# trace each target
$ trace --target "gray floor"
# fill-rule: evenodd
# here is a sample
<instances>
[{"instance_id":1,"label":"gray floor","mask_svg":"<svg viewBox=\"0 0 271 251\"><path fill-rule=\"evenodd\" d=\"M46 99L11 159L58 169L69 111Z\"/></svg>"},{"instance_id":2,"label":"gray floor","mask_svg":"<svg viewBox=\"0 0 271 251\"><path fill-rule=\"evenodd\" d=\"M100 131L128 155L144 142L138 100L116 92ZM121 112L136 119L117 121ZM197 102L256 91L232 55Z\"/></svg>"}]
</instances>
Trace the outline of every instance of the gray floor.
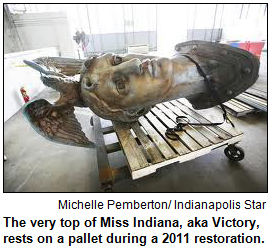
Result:
<instances>
[{"instance_id":1,"label":"gray floor","mask_svg":"<svg viewBox=\"0 0 271 251\"><path fill-rule=\"evenodd\" d=\"M223 148L216 149L209 154L188 162L169 165L160 169L156 173L134 181L129 179L123 180L115 184L115 192L267 192L267 113L253 113L240 118L234 118L234 122L239 130L244 131L244 138L239 145L245 150L245 159L238 163L231 163L223 152ZM62 145L51 142L43 138L34 131L20 112L19 112L4 124L4 151L9 160L4 163L4 192L99 192L99 187L96 151L83 148ZM93 131L88 122L91 114L85 108L77 111L77 116L89 138L93 140ZM121 166L126 163L123 154L110 155L110 160L113 166ZM55 93L48 90L40 95L51 100L56 98ZM266 76L261 78L261 85L266 80ZM114 141L116 137L112 137L106 140Z\"/></svg>"}]
</instances>

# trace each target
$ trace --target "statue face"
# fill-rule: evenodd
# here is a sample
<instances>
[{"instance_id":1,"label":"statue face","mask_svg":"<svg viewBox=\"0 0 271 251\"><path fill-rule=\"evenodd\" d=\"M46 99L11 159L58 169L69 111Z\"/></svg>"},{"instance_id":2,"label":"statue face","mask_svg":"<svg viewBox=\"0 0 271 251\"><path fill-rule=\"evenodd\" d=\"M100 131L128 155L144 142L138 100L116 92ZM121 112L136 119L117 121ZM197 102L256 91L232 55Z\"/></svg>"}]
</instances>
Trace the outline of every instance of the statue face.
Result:
<instances>
[{"instance_id":1,"label":"statue face","mask_svg":"<svg viewBox=\"0 0 271 251\"><path fill-rule=\"evenodd\" d=\"M132 115L139 112L144 113L144 108L149 107L161 101L170 88L172 81L172 64L169 58L152 58L150 59L146 56L140 56L129 55L123 56L109 53L96 58L87 60L84 65L85 67L81 75L81 91L82 97L87 105L95 112L102 117L106 117L112 119L111 113L115 113L114 115L119 116L118 112L122 111Z\"/></svg>"}]
</instances>

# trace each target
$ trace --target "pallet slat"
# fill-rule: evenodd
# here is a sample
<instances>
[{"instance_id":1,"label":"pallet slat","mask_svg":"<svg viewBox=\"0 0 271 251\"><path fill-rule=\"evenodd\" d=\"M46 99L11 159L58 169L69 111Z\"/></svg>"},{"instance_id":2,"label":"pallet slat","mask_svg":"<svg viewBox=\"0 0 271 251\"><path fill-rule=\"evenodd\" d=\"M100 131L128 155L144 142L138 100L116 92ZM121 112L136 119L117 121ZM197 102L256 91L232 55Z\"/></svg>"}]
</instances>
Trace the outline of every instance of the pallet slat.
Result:
<instances>
[{"instance_id":1,"label":"pallet slat","mask_svg":"<svg viewBox=\"0 0 271 251\"><path fill-rule=\"evenodd\" d=\"M193 127L188 125L184 128L186 133L199 145L202 147L205 147L210 145L211 144L208 139L203 136L194 129L193 128ZM174 113L174 111L170 109L164 104L159 104L158 107L175 121L176 121L176 117L180 115ZM183 119L182 122L185 122Z\"/></svg>"},{"instance_id":2,"label":"pallet slat","mask_svg":"<svg viewBox=\"0 0 271 251\"><path fill-rule=\"evenodd\" d=\"M175 105L181 109L184 112L192 117L196 120L201 123L209 123L211 122L204 117L197 113L193 110L190 108L189 108L179 101L175 100L170 102ZM212 127L209 127L207 128L216 134L217 134L220 139L224 139L225 140L230 138L231 136L230 134L226 132L222 129L216 126Z\"/></svg>"},{"instance_id":3,"label":"pallet slat","mask_svg":"<svg viewBox=\"0 0 271 251\"><path fill-rule=\"evenodd\" d=\"M217 122L219 119L220 121L223 119L222 114L220 111L221 110L216 110L216 108L209 108L211 109L206 109L203 111L197 111L198 113L203 115L209 120L213 122ZM230 123L224 122L223 124L219 125L218 126L228 133L233 136L237 136L241 134L235 127L232 127Z\"/></svg>"},{"instance_id":4,"label":"pallet slat","mask_svg":"<svg viewBox=\"0 0 271 251\"><path fill-rule=\"evenodd\" d=\"M241 113L245 111L244 109L240 108L240 107L235 105L229 101L224 103L223 104L223 105L237 113Z\"/></svg>"},{"instance_id":5,"label":"pallet slat","mask_svg":"<svg viewBox=\"0 0 271 251\"><path fill-rule=\"evenodd\" d=\"M113 122L114 127L117 135L121 144L123 151L128 161L130 168L132 172L148 166L149 164L144 155L141 151L136 141L132 135L129 126L126 124L117 122Z\"/></svg>"},{"instance_id":6,"label":"pallet slat","mask_svg":"<svg viewBox=\"0 0 271 251\"><path fill-rule=\"evenodd\" d=\"M107 126L109 127L102 128L102 130L103 134L109 134L114 132L114 130L113 126Z\"/></svg>"},{"instance_id":7,"label":"pallet slat","mask_svg":"<svg viewBox=\"0 0 271 251\"><path fill-rule=\"evenodd\" d=\"M265 100L261 98L259 98L250 94L246 93L241 93L243 94L239 94L247 98L259 103L263 105L267 105L267 100Z\"/></svg>"},{"instance_id":8,"label":"pallet slat","mask_svg":"<svg viewBox=\"0 0 271 251\"><path fill-rule=\"evenodd\" d=\"M184 131L179 131L181 132L176 132L180 137L180 141L189 149L192 151L194 151L199 149L202 147L192 138ZM169 118L173 115L169 113L169 112L164 109L162 109L166 111L165 112L170 114L171 115L167 116L159 109L156 108L158 107L154 107L152 110L153 113L163 122L169 127L172 128L176 126L176 123L171 119Z\"/></svg>"},{"instance_id":9,"label":"pallet slat","mask_svg":"<svg viewBox=\"0 0 271 251\"><path fill-rule=\"evenodd\" d=\"M152 139L160 151L166 159L170 159L175 157L177 156L167 143L161 136L151 125L146 119L145 117L140 117L139 120L139 122L148 134Z\"/></svg>"},{"instance_id":10,"label":"pallet slat","mask_svg":"<svg viewBox=\"0 0 271 251\"><path fill-rule=\"evenodd\" d=\"M241 94L234 98L237 99L239 101L241 101L254 107L260 110L268 112L267 111L267 103L260 102L257 100L249 96L242 94Z\"/></svg>"},{"instance_id":11,"label":"pallet slat","mask_svg":"<svg viewBox=\"0 0 271 251\"><path fill-rule=\"evenodd\" d=\"M243 116L256 110L254 108L243 103L234 99L233 99L226 102L225 101L224 105L227 111L231 114L237 117ZM218 108L221 108L219 105Z\"/></svg>"},{"instance_id":12,"label":"pallet slat","mask_svg":"<svg viewBox=\"0 0 271 251\"><path fill-rule=\"evenodd\" d=\"M197 110L197 113L203 116L207 119L212 122L217 122L217 121L220 117L222 120L222 113L214 107L215 108L211 108L202 110ZM233 136L236 136L241 134L241 132L238 132L238 130L230 125L230 124L225 122L223 124L216 126L219 127L225 131L229 134ZM178 100L179 102L181 101L179 100Z\"/></svg>"},{"instance_id":13,"label":"pallet slat","mask_svg":"<svg viewBox=\"0 0 271 251\"><path fill-rule=\"evenodd\" d=\"M163 161L163 157L162 156L156 147L152 142L141 129L138 123L134 123L132 126L132 128L146 152L148 156L153 164L158 163Z\"/></svg>"},{"instance_id":14,"label":"pallet slat","mask_svg":"<svg viewBox=\"0 0 271 251\"><path fill-rule=\"evenodd\" d=\"M266 100L267 98L267 92L260 90L252 88L247 89L245 92L251 94L260 98L262 98Z\"/></svg>"},{"instance_id":15,"label":"pallet slat","mask_svg":"<svg viewBox=\"0 0 271 251\"><path fill-rule=\"evenodd\" d=\"M167 138L165 137L166 129L167 129L154 115L150 112L145 115L152 124L155 127L168 143L170 145L174 148L176 152L177 152L181 155L185 154L191 151L179 141L175 141Z\"/></svg>"},{"instance_id":16,"label":"pallet slat","mask_svg":"<svg viewBox=\"0 0 271 251\"><path fill-rule=\"evenodd\" d=\"M204 147L208 146L213 143L217 143L221 142L221 139L218 138L216 134L213 133L205 127L204 126L194 127L190 126L188 127L197 132L197 136L193 136L195 134L189 134L194 137L193 138L197 140L198 143ZM180 109L169 102L162 103L171 110L178 116L184 116L188 117L189 121L192 123L198 123L198 121L197 121L190 116L187 116L187 114L183 113Z\"/></svg>"},{"instance_id":17,"label":"pallet slat","mask_svg":"<svg viewBox=\"0 0 271 251\"><path fill-rule=\"evenodd\" d=\"M114 142L116 143L113 143L106 145L106 150L108 154L111 153L116 152L121 150L121 148L119 142Z\"/></svg>"},{"instance_id":18,"label":"pallet slat","mask_svg":"<svg viewBox=\"0 0 271 251\"><path fill-rule=\"evenodd\" d=\"M245 109L248 110L255 110L253 107L239 101L235 99L231 99L233 100L230 100L230 102L237 106L238 106L244 109L245 111Z\"/></svg>"}]
</instances>

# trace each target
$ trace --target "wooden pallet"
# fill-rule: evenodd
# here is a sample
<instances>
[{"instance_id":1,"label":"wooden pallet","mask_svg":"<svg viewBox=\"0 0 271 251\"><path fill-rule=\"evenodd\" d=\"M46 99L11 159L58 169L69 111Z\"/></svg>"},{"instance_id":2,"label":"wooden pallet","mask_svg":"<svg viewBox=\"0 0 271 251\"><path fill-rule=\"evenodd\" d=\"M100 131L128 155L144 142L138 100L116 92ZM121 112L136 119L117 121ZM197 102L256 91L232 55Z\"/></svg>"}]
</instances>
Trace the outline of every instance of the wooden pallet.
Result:
<instances>
[{"instance_id":1,"label":"wooden pallet","mask_svg":"<svg viewBox=\"0 0 271 251\"><path fill-rule=\"evenodd\" d=\"M99 118L95 115L94 122L94 128L96 137L99 145L97 150L98 158L98 164L102 169L102 179L107 180L114 179L114 171L104 171L110 167L107 154L122 150L126 158L129 169L132 179L137 179L155 172L159 168L177 162L184 162L204 155L219 147L239 142L242 138L242 132L239 132L229 124L225 123L223 125L210 127L198 126L199 127L186 126L186 132L178 132L181 140L175 141L168 139L165 135L167 127L174 127L176 116L184 115L188 117L191 122L215 122L223 118L220 111L215 108L202 111L195 111L181 99L177 100L156 105L149 113L144 116L140 117L138 122L132 123L125 123L113 122L113 125L102 128L100 123L98 122ZM106 146L103 138L107 133L116 133L119 142L112 143Z\"/></svg>"},{"instance_id":2,"label":"wooden pallet","mask_svg":"<svg viewBox=\"0 0 271 251\"><path fill-rule=\"evenodd\" d=\"M252 85L254 86L250 88L246 90L246 91L235 98L230 100L229 101L224 103L224 105L229 113L237 117L243 116L249 113L254 112L263 111L267 112L267 94L266 90L262 89L259 89L259 87Z\"/></svg>"},{"instance_id":3,"label":"wooden pallet","mask_svg":"<svg viewBox=\"0 0 271 251\"><path fill-rule=\"evenodd\" d=\"M244 103L260 110L263 111L267 112L267 100L250 94L245 92L235 97L235 99Z\"/></svg>"},{"instance_id":4,"label":"wooden pallet","mask_svg":"<svg viewBox=\"0 0 271 251\"><path fill-rule=\"evenodd\" d=\"M252 112L258 110L253 107L235 99L232 99L228 101L224 103L223 103L226 108L226 109L228 112L236 117L244 116L245 115ZM219 106L218 106L219 108L221 107Z\"/></svg>"}]
</instances>

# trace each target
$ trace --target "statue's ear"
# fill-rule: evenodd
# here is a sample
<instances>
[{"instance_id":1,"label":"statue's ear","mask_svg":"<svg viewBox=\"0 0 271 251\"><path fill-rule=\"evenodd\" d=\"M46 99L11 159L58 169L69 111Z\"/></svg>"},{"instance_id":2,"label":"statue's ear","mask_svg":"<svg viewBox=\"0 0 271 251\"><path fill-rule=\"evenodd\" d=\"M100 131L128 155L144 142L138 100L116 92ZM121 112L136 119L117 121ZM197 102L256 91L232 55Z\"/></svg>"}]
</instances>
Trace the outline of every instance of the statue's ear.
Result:
<instances>
[{"instance_id":1,"label":"statue's ear","mask_svg":"<svg viewBox=\"0 0 271 251\"><path fill-rule=\"evenodd\" d=\"M88 72L90 69L90 68L93 64L93 63L97 57L98 56L92 56L94 57L89 57L91 58L86 59L82 65L82 67L80 73L80 82L82 81L84 74Z\"/></svg>"},{"instance_id":2,"label":"statue's ear","mask_svg":"<svg viewBox=\"0 0 271 251\"><path fill-rule=\"evenodd\" d=\"M88 59L84 62L85 69L86 67L88 69L90 66L93 60L92 58Z\"/></svg>"},{"instance_id":3,"label":"statue's ear","mask_svg":"<svg viewBox=\"0 0 271 251\"><path fill-rule=\"evenodd\" d=\"M88 140L84 133L80 124L76 118L74 112L74 107L69 105L56 106L51 104L46 100L40 99L27 103L23 109L23 113L27 118L32 126L39 134L48 139L55 142L70 145L90 148L94 148L95 144Z\"/></svg>"},{"instance_id":4,"label":"statue's ear","mask_svg":"<svg viewBox=\"0 0 271 251\"><path fill-rule=\"evenodd\" d=\"M87 69L89 69L97 57L97 55L96 55L94 56L93 56L85 60L83 66L84 67Z\"/></svg>"}]
</instances>

